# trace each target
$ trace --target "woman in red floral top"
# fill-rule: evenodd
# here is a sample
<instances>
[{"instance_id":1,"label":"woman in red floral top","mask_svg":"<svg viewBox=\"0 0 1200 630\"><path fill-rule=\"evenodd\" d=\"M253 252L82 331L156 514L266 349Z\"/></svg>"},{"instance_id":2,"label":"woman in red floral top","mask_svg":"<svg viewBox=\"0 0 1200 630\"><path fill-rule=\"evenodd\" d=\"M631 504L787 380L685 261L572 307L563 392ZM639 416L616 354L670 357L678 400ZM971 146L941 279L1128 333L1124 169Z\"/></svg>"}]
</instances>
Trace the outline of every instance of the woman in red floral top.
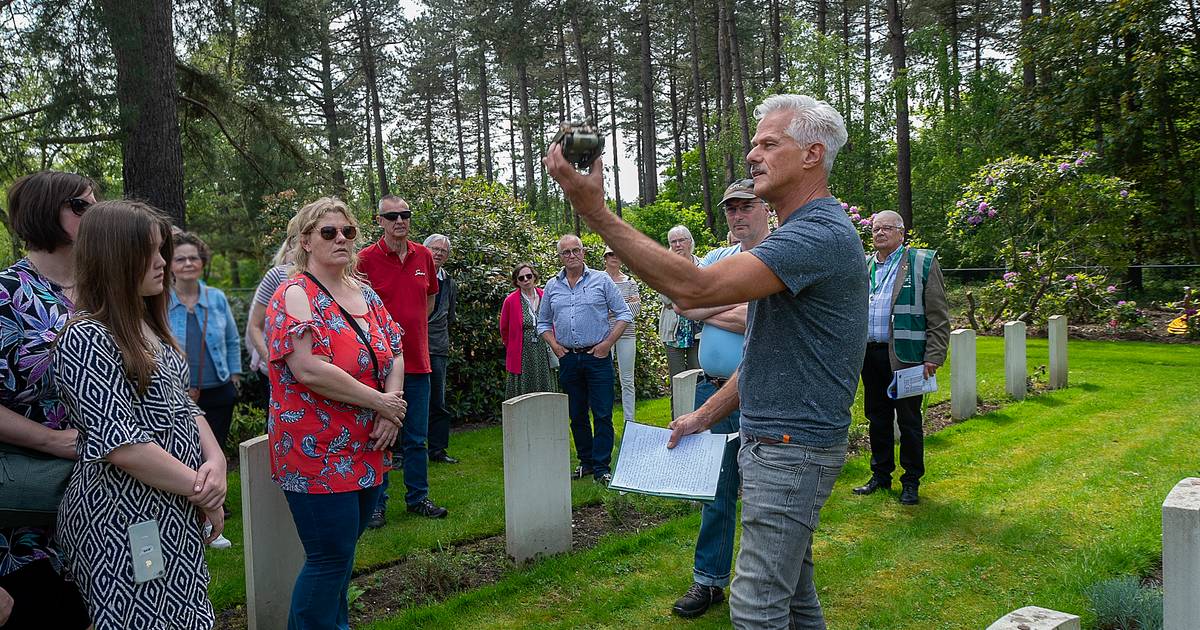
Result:
<instances>
[{"instance_id":1,"label":"woman in red floral top","mask_svg":"<svg viewBox=\"0 0 1200 630\"><path fill-rule=\"evenodd\" d=\"M300 234L293 277L281 284L272 297L266 313L271 391L268 430L272 452L272 474L285 493L307 558L294 586L288 628L348 628L347 594L357 542L376 502L386 470L384 455L395 440L407 406L402 397L403 371L400 328L393 322L375 291L356 278L354 241L358 228L352 213L338 199L322 198L302 208L296 216Z\"/></svg>"}]
</instances>

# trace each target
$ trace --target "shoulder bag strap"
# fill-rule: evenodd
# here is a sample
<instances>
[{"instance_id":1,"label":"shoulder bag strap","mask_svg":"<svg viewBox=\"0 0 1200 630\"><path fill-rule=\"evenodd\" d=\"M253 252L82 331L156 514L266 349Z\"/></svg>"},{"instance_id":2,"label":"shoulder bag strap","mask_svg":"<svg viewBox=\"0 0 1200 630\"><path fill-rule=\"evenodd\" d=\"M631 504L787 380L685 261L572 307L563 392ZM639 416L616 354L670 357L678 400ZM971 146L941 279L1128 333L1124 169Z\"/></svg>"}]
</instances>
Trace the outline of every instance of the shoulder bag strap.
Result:
<instances>
[{"instance_id":1,"label":"shoulder bag strap","mask_svg":"<svg viewBox=\"0 0 1200 630\"><path fill-rule=\"evenodd\" d=\"M339 309L366 349L374 370L375 380L377 384L376 389L381 390L383 384L379 376L381 372L378 361L370 341L368 334L361 329L356 320L336 299L328 289L312 274L306 271L304 275L318 286L324 293L328 295L333 302Z\"/></svg>"}]
</instances>

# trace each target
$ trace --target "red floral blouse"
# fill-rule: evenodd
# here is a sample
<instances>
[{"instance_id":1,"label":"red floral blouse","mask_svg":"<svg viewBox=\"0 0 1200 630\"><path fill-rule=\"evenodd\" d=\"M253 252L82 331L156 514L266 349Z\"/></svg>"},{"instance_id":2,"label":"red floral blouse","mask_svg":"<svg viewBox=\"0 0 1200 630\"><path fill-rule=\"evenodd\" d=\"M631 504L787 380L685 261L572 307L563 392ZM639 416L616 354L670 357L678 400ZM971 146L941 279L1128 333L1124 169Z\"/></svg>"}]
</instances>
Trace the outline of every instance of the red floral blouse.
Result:
<instances>
[{"instance_id":1,"label":"red floral blouse","mask_svg":"<svg viewBox=\"0 0 1200 630\"><path fill-rule=\"evenodd\" d=\"M266 310L271 396L267 426L271 449L272 477L286 491L304 493L348 492L380 485L384 478L384 451L370 449L370 435L376 419L373 410L322 397L297 380L284 360L294 349L294 344L304 333L311 333L313 353L330 359L333 364L373 388L386 381L394 357L402 353L401 329L392 319L374 290L364 285L362 290L368 309L364 317L369 327L371 350L375 354L381 373L377 381L368 351L333 299L304 275L284 281L274 293ZM300 286L308 296L313 318L308 321L300 321L286 313L284 293L292 286Z\"/></svg>"}]
</instances>

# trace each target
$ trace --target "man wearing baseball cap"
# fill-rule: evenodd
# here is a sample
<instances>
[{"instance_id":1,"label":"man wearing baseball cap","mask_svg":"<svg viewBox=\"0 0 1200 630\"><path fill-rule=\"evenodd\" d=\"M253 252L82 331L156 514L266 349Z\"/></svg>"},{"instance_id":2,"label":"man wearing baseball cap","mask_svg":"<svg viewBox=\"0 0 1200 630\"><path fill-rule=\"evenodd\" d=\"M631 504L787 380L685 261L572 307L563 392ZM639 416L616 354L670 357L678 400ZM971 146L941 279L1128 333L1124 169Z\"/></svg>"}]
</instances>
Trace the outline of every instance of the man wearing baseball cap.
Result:
<instances>
[{"instance_id":1,"label":"man wearing baseball cap","mask_svg":"<svg viewBox=\"0 0 1200 630\"><path fill-rule=\"evenodd\" d=\"M702 519L695 550L692 586L674 603L673 612L682 617L697 617L725 598L724 589L730 582L740 480L737 456L740 440L735 439L727 445L715 499L702 507ZM705 323L700 336L699 361L703 372L696 388L695 408L699 408L726 383L740 365L746 327L747 302L740 304L680 311L682 316ZM753 179L739 179L728 185L720 203L725 213L730 232L737 244L710 251L700 264L702 268L740 252L750 250L764 240L769 232L770 209L753 191ZM711 427L713 433L740 433L740 412L736 409Z\"/></svg>"}]
</instances>

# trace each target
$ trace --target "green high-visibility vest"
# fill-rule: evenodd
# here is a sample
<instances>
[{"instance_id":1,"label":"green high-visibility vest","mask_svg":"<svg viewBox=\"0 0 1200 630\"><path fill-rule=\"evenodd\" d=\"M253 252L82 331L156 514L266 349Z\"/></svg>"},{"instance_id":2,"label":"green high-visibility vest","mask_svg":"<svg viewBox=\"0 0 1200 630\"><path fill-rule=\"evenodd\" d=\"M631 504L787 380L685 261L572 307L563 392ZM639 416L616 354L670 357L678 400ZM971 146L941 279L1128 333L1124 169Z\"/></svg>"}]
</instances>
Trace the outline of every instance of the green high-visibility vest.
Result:
<instances>
[{"instance_id":1,"label":"green high-visibility vest","mask_svg":"<svg viewBox=\"0 0 1200 630\"><path fill-rule=\"evenodd\" d=\"M924 299L924 291L930 270L936 254L935 250L907 248L908 267L900 289L892 309L892 346L897 359L905 363L923 363L925 354L926 322Z\"/></svg>"}]
</instances>

